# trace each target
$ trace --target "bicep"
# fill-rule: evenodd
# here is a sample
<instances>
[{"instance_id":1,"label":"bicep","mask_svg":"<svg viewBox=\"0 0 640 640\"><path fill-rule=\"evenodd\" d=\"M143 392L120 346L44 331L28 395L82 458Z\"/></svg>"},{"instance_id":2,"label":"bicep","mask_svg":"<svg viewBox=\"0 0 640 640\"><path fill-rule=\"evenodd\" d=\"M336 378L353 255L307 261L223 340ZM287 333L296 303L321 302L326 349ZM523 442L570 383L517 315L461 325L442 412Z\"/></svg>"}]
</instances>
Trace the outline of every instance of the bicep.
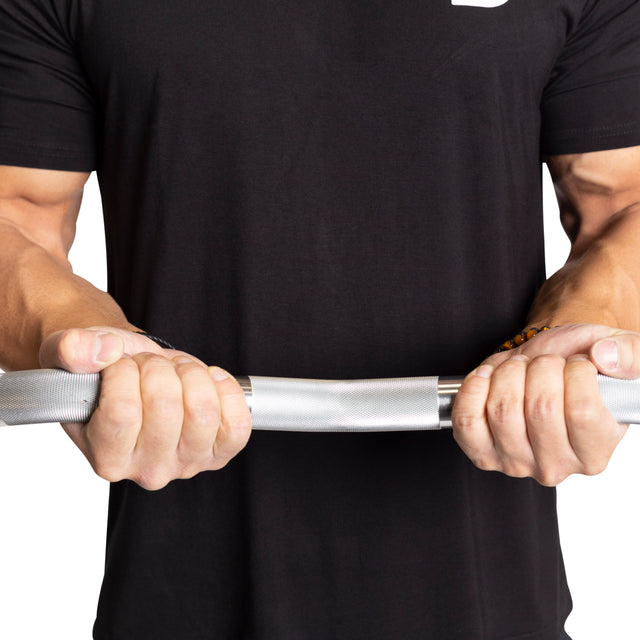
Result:
<instances>
[{"instance_id":1,"label":"bicep","mask_svg":"<svg viewBox=\"0 0 640 640\"><path fill-rule=\"evenodd\" d=\"M572 254L580 255L601 235L615 217L619 214L640 208L640 146L578 154L550 156L546 159L555 188L559 203L562 223L572 243Z\"/></svg>"},{"instance_id":2,"label":"bicep","mask_svg":"<svg viewBox=\"0 0 640 640\"><path fill-rule=\"evenodd\" d=\"M27 239L44 248L48 253L61 262L67 263L67 256L75 235L75 226L88 173L78 172L35 169L0 165L0 224L10 225L18 229Z\"/></svg>"}]
</instances>

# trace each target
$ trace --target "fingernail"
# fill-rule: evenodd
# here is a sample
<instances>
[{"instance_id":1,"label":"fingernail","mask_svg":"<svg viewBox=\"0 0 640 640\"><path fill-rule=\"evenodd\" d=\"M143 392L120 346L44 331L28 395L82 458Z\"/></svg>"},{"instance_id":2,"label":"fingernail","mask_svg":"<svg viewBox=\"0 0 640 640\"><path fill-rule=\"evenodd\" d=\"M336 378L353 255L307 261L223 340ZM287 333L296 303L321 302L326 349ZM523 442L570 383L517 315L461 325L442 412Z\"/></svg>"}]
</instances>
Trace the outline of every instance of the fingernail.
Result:
<instances>
[{"instance_id":1,"label":"fingernail","mask_svg":"<svg viewBox=\"0 0 640 640\"><path fill-rule=\"evenodd\" d=\"M613 340L605 340L595 345L593 355L597 362L602 368L610 370L616 369L619 364L619 352L617 342Z\"/></svg>"},{"instance_id":2,"label":"fingernail","mask_svg":"<svg viewBox=\"0 0 640 640\"><path fill-rule=\"evenodd\" d=\"M211 374L214 380L221 381L226 379L230 377L228 373L222 369L218 367L210 367Z\"/></svg>"},{"instance_id":3,"label":"fingernail","mask_svg":"<svg viewBox=\"0 0 640 640\"><path fill-rule=\"evenodd\" d=\"M117 334L105 333L98 334L95 340L94 350L95 356L95 362L99 364L105 364L113 362L121 356L123 348L123 341Z\"/></svg>"},{"instance_id":4,"label":"fingernail","mask_svg":"<svg viewBox=\"0 0 640 640\"><path fill-rule=\"evenodd\" d=\"M174 363L177 364L188 364L193 362L193 360L192 359L185 356L178 356L174 358L173 359Z\"/></svg>"},{"instance_id":5,"label":"fingernail","mask_svg":"<svg viewBox=\"0 0 640 640\"><path fill-rule=\"evenodd\" d=\"M481 365L476 371L476 376L483 378L490 378L493 372L493 367L490 365Z\"/></svg>"}]
</instances>

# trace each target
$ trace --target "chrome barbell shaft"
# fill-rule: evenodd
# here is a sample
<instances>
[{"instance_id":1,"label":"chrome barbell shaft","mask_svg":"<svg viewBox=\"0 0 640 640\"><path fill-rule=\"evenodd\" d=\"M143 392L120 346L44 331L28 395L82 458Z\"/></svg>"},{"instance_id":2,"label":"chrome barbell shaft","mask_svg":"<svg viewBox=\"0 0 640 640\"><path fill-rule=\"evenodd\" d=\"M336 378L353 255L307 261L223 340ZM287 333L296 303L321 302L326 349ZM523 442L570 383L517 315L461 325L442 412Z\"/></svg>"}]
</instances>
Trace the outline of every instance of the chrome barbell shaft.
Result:
<instances>
[{"instance_id":1,"label":"chrome barbell shaft","mask_svg":"<svg viewBox=\"0 0 640 640\"><path fill-rule=\"evenodd\" d=\"M249 376L238 378L252 413L254 429L321 432L425 430L451 427L451 409L463 379L430 377L359 380L316 380ZM58 369L41 369L0 374L0 421L6 425L52 422L87 422L97 405L100 386L100 374L72 374ZM606 406L620 423L640 423L640 380L618 380L598 375L599 389Z\"/></svg>"}]
</instances>

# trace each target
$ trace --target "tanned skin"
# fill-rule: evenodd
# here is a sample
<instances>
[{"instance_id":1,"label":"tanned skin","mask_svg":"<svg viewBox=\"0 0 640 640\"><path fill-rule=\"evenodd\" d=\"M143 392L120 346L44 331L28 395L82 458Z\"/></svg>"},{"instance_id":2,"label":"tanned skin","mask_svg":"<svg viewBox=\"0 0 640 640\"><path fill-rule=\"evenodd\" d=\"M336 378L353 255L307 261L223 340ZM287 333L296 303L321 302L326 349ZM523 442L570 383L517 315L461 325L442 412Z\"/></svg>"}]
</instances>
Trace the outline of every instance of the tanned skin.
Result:
<instances>
[{"instance_id":1,"label":"tanned skin","mask_svg":"<svg viewBox=\"0 0 640 640\"><path fill-rule=\"evenodd\" d=\"M238 383L221 368L206 365L187 353L164 349L139 334L110 296L72 273L68 258L87 174L0 166L0 302L4 311L0 329L0 366L8 370L52 366L75 372L103 372L99 407L88 425L66 424L64 428L100 476L113 482L129 477L147 489L159 489L174 479L191 477L201 471L221 468L246 445L251 429L251 416ZM546 485L555 485L573 473L595 474L603 470L627 428L616 423L601 402L596 383L596 372L622 378L640 378L640 147L547 158L559 199L563 224L573 244L567 265L543 286L530 312L530 325L562 325L534 338L518 349L490 357L465 378L453 410L454 435L463 450L478 467L518 477L529 476Z\"/></svg>"},{"instance_id":2,"label":"tanned skin","mask_svg":"<svg viewBox=\"0 0 640 640\"><path fill-rule=\"evenodd\" d=\"M139 334L110 296L72 273L67 257L75 232L75 224L88 174L28 169L0 166L0 303L4 305L0 334L1 366L8 370L41 366L60 367L77 373L102 371L102 389L98 408L87 425L67 424L65 430L88 459L98 475L113 482L128 477L148 489L159 489L175 478L189 478L204 470L220 469L245 446L251 431L250 413L239 384L221 368L208 366L186 353L164 349Z\"/></svg>"},{"instance_id":3,"label":"tanned skin","mask_svg":"<svg viewBox=\"0 0 640 640\"><path fill-rule=\"evenodd\" d=\"M479 468L503 472L514 477L533 477L545 485L554 486L573 473L593 475L603 471L628 426L616 424L601 402L595 373L630 379L640 377L640 192L640 146L592 153L549 157L547 161L560 204L561 220L573 246L566 265L543 285L531 309L528 326L560 326L539 334L519 348L490 357L466 378L453 409L454 434L461 447Z\"/></svg>"}]
</instances>

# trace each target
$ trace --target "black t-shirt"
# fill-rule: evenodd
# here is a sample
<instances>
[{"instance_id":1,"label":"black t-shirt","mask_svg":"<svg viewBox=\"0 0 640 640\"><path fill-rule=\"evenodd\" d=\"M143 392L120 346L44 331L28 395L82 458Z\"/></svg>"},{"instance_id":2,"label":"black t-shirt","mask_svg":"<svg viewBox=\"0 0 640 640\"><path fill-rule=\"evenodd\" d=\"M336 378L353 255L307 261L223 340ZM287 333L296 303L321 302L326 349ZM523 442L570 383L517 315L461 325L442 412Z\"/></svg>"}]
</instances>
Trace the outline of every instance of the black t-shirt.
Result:
<instances>
[{"instance_id":1,"label":"black t-shirt","mask_svg":"<svg viewBox=\"0 0 640 640\"><path fill-rule=\"evenodd\" d=\"M544 277L540 156L640 145L640 3L635 0L468 0L319 0L187 0L0 0L0 163L23 166L98 171L104 204L110 290L132 321L208 361L238 373L327 378L464 374L523 323L528 305ZM570 605L558 540L554 492L533 482L477 471L458 450L449 432L354 435L255 433L246 450L224 469L150 493L127 481L112 486L105 579L94 634L98 640L141 638L195 640L208 638L295 639L558 640Z\"/></svg>"}]
</instances>

